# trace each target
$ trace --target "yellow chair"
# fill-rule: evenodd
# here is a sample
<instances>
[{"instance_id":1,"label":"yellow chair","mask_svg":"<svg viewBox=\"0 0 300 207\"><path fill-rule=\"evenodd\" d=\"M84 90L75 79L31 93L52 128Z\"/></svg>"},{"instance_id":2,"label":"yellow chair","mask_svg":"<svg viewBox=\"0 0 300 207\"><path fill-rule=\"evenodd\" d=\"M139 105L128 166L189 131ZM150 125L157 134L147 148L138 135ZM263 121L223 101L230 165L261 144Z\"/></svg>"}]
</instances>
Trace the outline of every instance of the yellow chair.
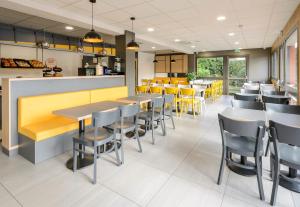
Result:
<instances>
[{"instance_id":1,"label":"yellow chair","mask_svg":"<svg viewBox=\"0 0 300 207\"><path fill-rule=\"evenodd\" d=\"M188 112L188 109L191 104L192 107L193 117L195 117L195 108L197 108L198 115L200 112L200 100L195 98L195 94L196 92L194 88L182 88L180 89L181 105L181 116L183 111Z\"/></svg>"},{"instance_id":2,"label":"yellow chair","mask_svg":"<svg viewBox=\"0 0 300 207\"><path fill-rule=\"evenodd\" d=\"M138 94L147 93L148 91L148 86L143 85L141 86L136 86L136 94Z\"/></svg>"},{"instance_id":3,"label":"yellow chair","mask_svg":"<svg viewBox=\"0 0 300 207\"><path fill-rule=\"evenodd\" d=\"M169 79L163 79L162 82L164 84L169 84L170 83Z\"/></svg>"},{"instance_id":4,"label":"yellow chair","mask_svg":"<svg viewBox=\"0 0 300 207\"><path fill-rule=\"evenodd\" d=\"M159 86L153 86L155 87L150 87L150 93L155 94L162 94L163 88Z\"/></svg>"},{"instance_id":5,"label":"yellow chair","mask_svg":"<svg viewBox=\"0 0 300 207\"><path fill-rule=\"evenodd\" d=\"M176 112L176 116L180 115L178 113L178 103L180 106L181 102L181 98L179 96L179 89L174 87L166 87L165 90L165 94L173 94L174 96L174 103Z\"/></svg>"},{"instance_id":6,"label":"yellow chair","mask_svg":"<svg viewBox=\"0 0 300 207\"><path fill-rule=\"evenodd\" d=\"M170 84L178 85L179 81L175 79L171 79Z\"/></svg>"},{"instance_id":7,"label":"yellow chair","mask_svg":"<svg viewBox=\"0 0 300 207\"><path fill-rule=\"evenodd\" d=\"M157 83L156 79L152 79L151 78L150 83Z\"/></svg>"},{"instance_id":8,"label":"yellow chair","mask_svg":"<svg viewBox=\"0 0 300 207\"><path fill-rule=\"evenodd\" d=\"M149 85L150 80L146 79L142 79L142 81L141 79L142 85L147 86Z\"/></svg>"}]
</instances>

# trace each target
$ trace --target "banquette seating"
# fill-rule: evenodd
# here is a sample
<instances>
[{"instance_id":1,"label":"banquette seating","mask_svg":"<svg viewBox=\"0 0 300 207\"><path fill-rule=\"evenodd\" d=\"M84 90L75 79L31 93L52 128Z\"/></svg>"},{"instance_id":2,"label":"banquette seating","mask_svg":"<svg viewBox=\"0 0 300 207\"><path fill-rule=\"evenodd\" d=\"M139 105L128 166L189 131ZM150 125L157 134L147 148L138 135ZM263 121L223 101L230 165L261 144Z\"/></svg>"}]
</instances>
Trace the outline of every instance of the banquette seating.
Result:
<instances>
[{"instance_id":1,"label":"banquette seating","mask_svg":"<svg viewBox=\"0 0 300 207\"><path fill-rule=\"evenodd\" d=\"M49 94L37 96L21 97L18 100L18 122L19 144L19 154L34 163L37 163L46 159L47 159L71 149L72 141L72 135L78 132L78 127L79 125L77 121L59 116L53 114L53 111L68 108L74 107L107 100L114 100L128 96L128 87L122 87L106 88L81 91L53 94ZM87 126L91 124L91 120L89 119L85 121L85 125Z\"/></svg>"}]
</instances>

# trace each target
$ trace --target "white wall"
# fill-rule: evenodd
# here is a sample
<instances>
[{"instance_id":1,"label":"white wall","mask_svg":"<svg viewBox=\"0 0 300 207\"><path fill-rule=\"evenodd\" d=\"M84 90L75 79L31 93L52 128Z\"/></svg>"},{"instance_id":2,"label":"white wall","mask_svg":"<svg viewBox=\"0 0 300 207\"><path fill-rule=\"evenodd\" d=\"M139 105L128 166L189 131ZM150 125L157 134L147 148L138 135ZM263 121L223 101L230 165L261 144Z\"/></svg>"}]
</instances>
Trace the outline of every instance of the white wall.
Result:
<instances>
[{"instance_id":1,"label":"white wall","mask_svg":"<svg viewBox=\"0 0 300 207\"><path fill-rule=\"evenodd\" d=\"M154 70L154 64L153 62L154 58L154 54L147 53L141 52L139 52L138 57L138 84L141 85L141 80L144 79L150 79L154 78L155 75Z\"/></svg>"},{"instance_id":2,"label":"white wall","mask_svg":"<svg viewBox=\"0 0 300 207\"><path fill-rule=\"evenodd\" d=\"M72 52L63 51L49 50L44 50L44 61L48 58L55 58L57 62L57 66L62 68L63 70L63 75L66 76L77 76L78 72L78 67L81 67L82 55L83 54ZM11 58L33 59L36 59L42 61L42 50L40 49L33 48L29 47L25 47L10 45L6 45L0 44L0 57Z\"/></svg>"}]
</instances>

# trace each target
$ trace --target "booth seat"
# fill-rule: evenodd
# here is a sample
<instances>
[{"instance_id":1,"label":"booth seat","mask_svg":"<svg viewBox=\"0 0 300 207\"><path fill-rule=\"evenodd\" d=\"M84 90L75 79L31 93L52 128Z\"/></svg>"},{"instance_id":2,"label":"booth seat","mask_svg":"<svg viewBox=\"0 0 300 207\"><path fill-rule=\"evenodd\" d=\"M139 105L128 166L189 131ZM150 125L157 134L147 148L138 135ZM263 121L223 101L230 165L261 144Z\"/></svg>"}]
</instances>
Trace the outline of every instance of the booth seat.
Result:
<instances>
[{"instance_id":1,"label":"booth seat","mask_svg":"<svg viewBox=\"0 0 300 207\"><path fill-rule=\"evenodd\" d=\"M35 163L62 153L71 147L71 140L72 136L70 134L78 133L78 121L59 116L53 114L53 111L73 107L84 105L107 100L114 100L119 98L128 97L128 87L115 87L113 88L107 88L63 93L26 97L19 97L18 102L18 121L19 143L19 153L32 162ZM91 119L85 121L86 126L91 124ZM44 156L40 157L38 153L36 152L43 151ZM42 146L43 150L38 150L37 146ZM60 147L60 151L56 149ZM47 142L52 143L47 145ZM67 146L61 146L59 145L66 145Z\"/></svg>"}]
</instances>

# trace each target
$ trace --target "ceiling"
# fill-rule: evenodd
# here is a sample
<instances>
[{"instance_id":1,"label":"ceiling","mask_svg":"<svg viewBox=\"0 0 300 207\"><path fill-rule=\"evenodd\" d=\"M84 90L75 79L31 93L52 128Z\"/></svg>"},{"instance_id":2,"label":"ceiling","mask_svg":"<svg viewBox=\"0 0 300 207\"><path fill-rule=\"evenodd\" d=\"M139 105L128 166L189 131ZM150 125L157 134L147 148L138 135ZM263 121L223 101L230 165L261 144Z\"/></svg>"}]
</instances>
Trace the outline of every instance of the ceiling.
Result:
<instances>
[{"instance_id":1,"label":"ceiling","mask_svg":"<svg viewBox=\"0 0 300 207\"><path fill-rule=\"evenodd\" d=\"M129 18L134 15L137 19L134 24L134 29L138 41L143 43L141 47L143 51L157 50L163 50L167 49L190 53L197 51L205 51L230 50L238 48L259 48L270 47L298 5L300 0L98 0L95 6L95 26L98 31L112 35L121 34L126 30L131 30L131 23ZM91 6L88 0L2 0L0 6L6 8L13 9L24 13L31 14L65 24L70 24L75 27L87 29L90 27L91 19ZM42 26L43 22L28 20L28 24ZM226 20L221 22L217 21L216 18L221 15L226 16ZM147 32L148 27L154 28L155 32ZM61 27L58 24L56 31L61 31ZM16 16L6 20L11 22ZM235 33L235 36L229 36L228 33ZM180 39L180 42L174 42L174 39ZM52 29L55 30L55 23Z\"/></svg>"}]
</instances>

